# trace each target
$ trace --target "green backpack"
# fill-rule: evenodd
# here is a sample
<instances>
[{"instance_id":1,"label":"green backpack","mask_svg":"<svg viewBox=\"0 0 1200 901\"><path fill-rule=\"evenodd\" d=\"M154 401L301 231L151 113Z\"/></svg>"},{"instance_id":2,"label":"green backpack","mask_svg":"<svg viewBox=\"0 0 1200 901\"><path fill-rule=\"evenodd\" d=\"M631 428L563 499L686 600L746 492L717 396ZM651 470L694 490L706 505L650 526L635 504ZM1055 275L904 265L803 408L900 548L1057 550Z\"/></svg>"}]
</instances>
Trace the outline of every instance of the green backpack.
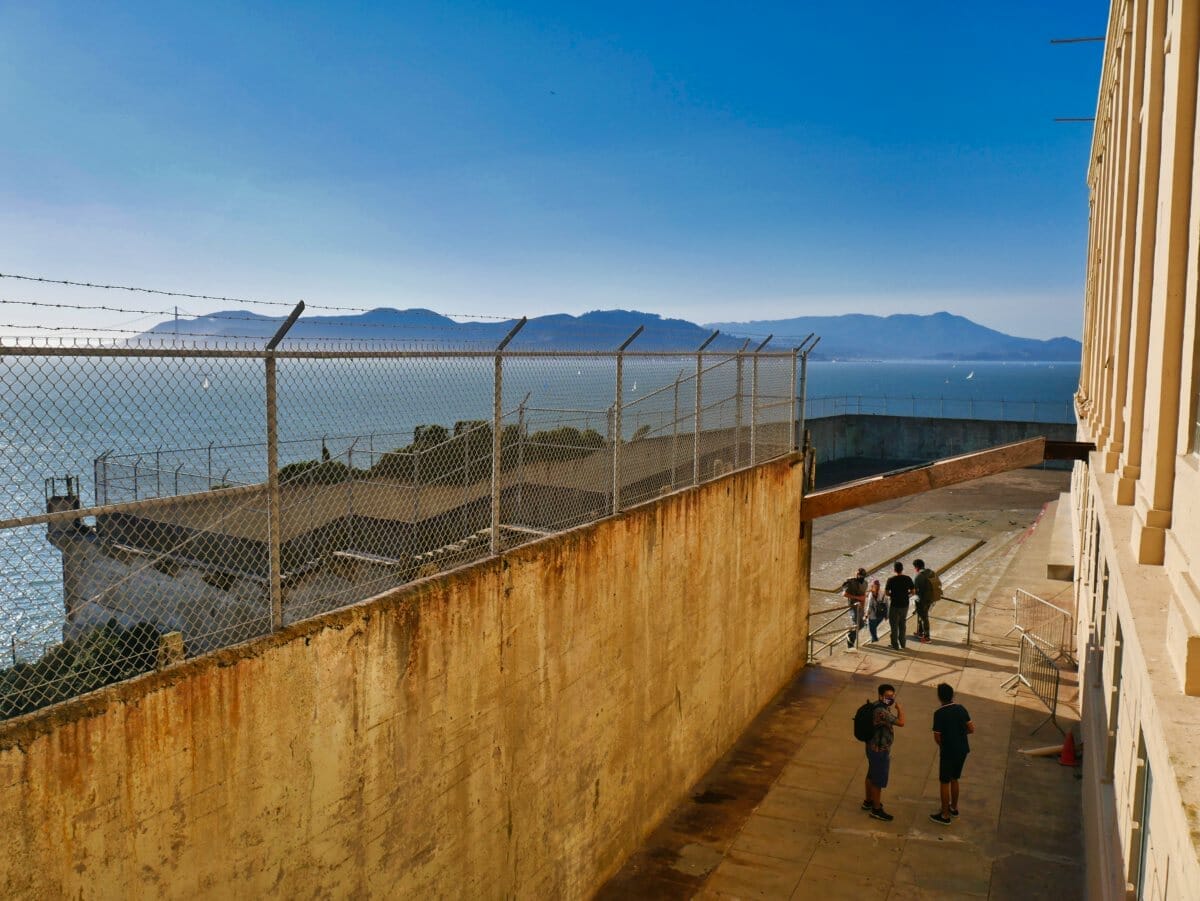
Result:
<instances>
[{"instance_id":1,"label":"green backpack","mask_svg":"<svg viewBox=\"0 0 1200 901\"><path fill-rule=\"evenodd\" d=\"M930 589L930 606L943 598L943 590L941 581L939 576L934 570L928 570Z\"/></svg>"}]
</instances>

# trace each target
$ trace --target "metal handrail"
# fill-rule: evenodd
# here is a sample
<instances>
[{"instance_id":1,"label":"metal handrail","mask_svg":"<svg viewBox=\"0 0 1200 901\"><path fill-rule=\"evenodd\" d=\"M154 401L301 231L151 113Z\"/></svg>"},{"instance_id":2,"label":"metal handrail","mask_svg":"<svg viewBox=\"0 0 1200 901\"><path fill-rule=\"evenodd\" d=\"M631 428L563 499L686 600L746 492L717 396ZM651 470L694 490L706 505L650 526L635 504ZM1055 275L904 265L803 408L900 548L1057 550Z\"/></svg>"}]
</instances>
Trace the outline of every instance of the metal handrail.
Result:
<instances>
[{"instance_id":1,"label":"metal handrail","mask_svg":"<svg viewBox=\"0 0 1200 901\"><path fill-rule=\"evenodd\" d=\"M848 629L839 630L838 634L818 646L814 642L830 624L849 613L849 604L841 609L825 609L817 611L815 615L832 614L814 629L811 624L814 614L811 609L808 618L809 624L808 641L809 647L808 662L814 662L818 653L831 649L845 638L844 634ZM969 602L943 595L940 599L967 608L967 634L965 644L969 648L972 643L976 615L977 599L973 599ZM955 625L964 625L960 621L942 616L936 616L931 613L929 618ZM881 623L883 630L880 635L890 635L890 621L885 620ZM906 622L915 615L915 604L910 604L906 618ZM815 589L824 593L830 593L821 589Z\"/></svg>"}]
</instances>

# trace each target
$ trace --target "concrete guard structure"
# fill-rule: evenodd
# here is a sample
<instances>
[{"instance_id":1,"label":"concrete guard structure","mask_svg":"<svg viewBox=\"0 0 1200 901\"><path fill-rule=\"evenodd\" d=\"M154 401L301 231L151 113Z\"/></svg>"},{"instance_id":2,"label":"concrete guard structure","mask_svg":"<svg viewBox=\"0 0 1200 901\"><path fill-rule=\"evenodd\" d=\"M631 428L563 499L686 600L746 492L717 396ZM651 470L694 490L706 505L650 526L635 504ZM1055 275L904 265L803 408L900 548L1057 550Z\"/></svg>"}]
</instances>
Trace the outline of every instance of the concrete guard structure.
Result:
<instances>
[{"instance_id":1,"label":"concrete guard structure","mask_svg":"<svg viewBox=\"0 0 1200 901\"><path fill-rule=\"evenodd\" d=\"M1191 0L1116 0L1111 5L1089 170L1090 224L1083 359L1076 403L1080 440L1095 441L1098 450L1073 475L1074 556L1081 672L1085 786L1084 800L1090 898L1200 898L1200 502L1200 328L1200 179L1197 102L1200 37L1200 4Z\"/></svg>"},{"instance_id":2,"label":"concrete guard structure","mask_svg":"<svg viewBox=\"0 0 1200 901\"><path fill-rule=\"evenodd\" d=\"M810 537L800 518L804 458L797 453L639 506L611 517L285 629L0 725L0 896L9 897L312 897L586 897L615 870L803 664Z\"/></svg>"}]
</instances>

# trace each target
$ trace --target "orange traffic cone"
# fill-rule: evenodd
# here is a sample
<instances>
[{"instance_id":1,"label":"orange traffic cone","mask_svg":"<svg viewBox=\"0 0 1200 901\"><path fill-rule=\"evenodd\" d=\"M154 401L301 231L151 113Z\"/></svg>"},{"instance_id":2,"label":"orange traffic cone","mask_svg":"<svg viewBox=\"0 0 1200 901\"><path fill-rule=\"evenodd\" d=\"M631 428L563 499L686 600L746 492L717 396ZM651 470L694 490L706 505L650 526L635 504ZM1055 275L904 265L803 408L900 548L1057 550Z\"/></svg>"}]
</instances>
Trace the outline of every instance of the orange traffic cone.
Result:
<instances>
[{"instance_id":1,"label":"orange traffic cone","mask_svg":"<svg viewBox=\"0 0 1200 901\"><path fill-rule=\"evenodd\" d=\"M1060 765L1067 766L1076 766L1079 762L1076 752L1073 731L1069 731L1066 735L1059 759Z\"/></svg>"}]
</instances>

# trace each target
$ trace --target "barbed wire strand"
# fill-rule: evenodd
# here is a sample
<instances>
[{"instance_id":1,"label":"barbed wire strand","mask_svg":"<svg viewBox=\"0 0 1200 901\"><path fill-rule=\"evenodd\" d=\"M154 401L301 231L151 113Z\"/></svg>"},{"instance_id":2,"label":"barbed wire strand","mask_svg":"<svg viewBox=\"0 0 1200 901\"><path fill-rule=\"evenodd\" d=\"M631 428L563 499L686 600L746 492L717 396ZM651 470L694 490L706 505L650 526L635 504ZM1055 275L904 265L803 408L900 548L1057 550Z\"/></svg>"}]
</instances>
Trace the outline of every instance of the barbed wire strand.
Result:
<instances>
[{"instance_id":1,"label":"barbed wire strand","mask_svg":"<svg viewBox=\"0 0 1200 901\"><path fill-rule=\"evenodd\" d=\"M11 273L0 273L0 279L13 279L31 282L102 290L134 292L162 296L256 305L292 307L294 302L269 300L173 291L135 286L106 284L98 282L70 280ZM29 304L68 309L95 310L169 316L175 315L172 310L154 311L107 307L102 305L90 306L24 302ZM519 320L521 316L450 312L437 314L452 318L494 321L499 323ZM386 308L343 307L306 303L308 309L347 313L367 313ZM624 336L628 328L589 322L579 329L591 335L599 331ZM440 329L454 331L448 326L431 326L354 323L360 326ZM654 328L655 333L687 335L690 340L696 337L695 332L674 328ZM777 342L800 341L806 336L774 335ZM739 332L737 337L767 337L766 332ZM191 313L192 317L209 316L213 318L251 318Z\"/></svg>"}]
</instances>

